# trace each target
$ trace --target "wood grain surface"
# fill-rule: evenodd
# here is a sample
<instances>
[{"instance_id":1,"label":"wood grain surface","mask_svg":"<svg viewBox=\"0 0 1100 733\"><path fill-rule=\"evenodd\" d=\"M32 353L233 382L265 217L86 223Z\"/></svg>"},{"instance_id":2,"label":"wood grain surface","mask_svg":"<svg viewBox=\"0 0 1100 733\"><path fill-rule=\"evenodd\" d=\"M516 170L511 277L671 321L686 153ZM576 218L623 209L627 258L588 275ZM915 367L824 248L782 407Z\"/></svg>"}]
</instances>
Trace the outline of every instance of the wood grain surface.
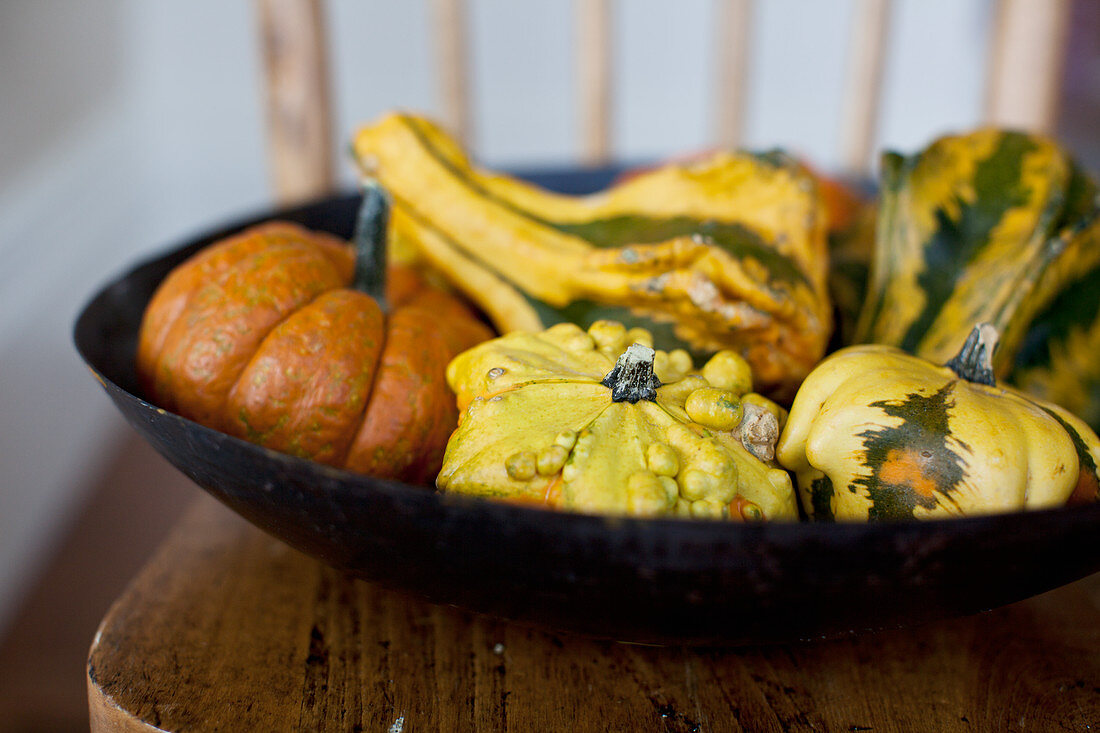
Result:
<instances>
[{"instance_id":1,"label":"wood grain surface","mask_svg":"<svg viewBox=\"0 0 1100 733\"><path fill-rule=\"evenodd\" d=\"M321 196L332 191L336 185L334 131L324 0L257 0L260 42L263 58L269 155L276 198L281 204L288 205Z\"/></svg>"},{"instance_id":2,"label":"wood grain surface","mask_svg":"<svg viewBox=\"0 0 1100 733\"><path fill-rule=\"evenodd\" d=\"M546 731L1084 731L1100 722L1100 574L1018 604L975 617L934 622L920 628L829 641L739 649L690 649L628 645L527 628L433 605L344 576L256 530L213 500L202 498L109 611L92 645L88 666L92 731L209 730L462 731L481 730Z\"/></svg>"}]
</instances>

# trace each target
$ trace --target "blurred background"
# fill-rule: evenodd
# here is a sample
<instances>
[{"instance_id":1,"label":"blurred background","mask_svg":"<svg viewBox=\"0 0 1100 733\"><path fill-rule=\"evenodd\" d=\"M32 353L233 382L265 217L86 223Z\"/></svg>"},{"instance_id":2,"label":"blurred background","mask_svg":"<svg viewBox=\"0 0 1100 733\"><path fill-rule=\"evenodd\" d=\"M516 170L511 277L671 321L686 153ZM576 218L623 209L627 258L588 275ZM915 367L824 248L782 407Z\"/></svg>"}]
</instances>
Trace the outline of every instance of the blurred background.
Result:
<instances>
[{"instance_id":1,"label":"blurred background","mask_svg":"<svg viewBox=\"0 0 1100 733\"><path fill-rule=\"evenodd\" d=\"M69 334L83 301L111 277L201 231L274 205L265 129L263 66L256 6L250 2L112 0L8 0L0 4L0 402L0 730L84 730L84 655L105 609L197 490L134 439L76 356ZM467 4L470 111L467 139L476 158L487 166L525 169L578 163L585 151L577 89L575 3L558 0L470 0ZM720 80L713 61L723 38L715 29L715 0L633 0L612 4L609 156L637 163L704 149L722 141L712 101ZM852 16L861 0L770 0L756 3L750 21L741 140L749 148L787 147L828 172L851 168L840 126L846 112ZM889 13L876 129L866 141L871 176L876 150L914 151L941 133L974 127L983 119L994 0L895 0ZM338 154L356 128L392 108L444 115L430 1L329 0L326 9ZM1094 172L1100 167L1100 2L1074 0L1066 36L1053 133ZM340 154L338 176L345 187L353 183L351 167Z\"/></svg>"}]
</instances>

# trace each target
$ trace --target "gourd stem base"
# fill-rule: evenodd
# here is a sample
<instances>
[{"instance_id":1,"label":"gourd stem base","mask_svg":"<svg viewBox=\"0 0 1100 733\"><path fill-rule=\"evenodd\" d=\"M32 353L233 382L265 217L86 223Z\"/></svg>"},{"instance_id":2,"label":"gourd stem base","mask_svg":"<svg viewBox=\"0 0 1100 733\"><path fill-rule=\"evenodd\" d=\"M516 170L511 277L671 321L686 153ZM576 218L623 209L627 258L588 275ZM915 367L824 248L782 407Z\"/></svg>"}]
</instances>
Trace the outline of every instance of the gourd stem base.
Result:
<instances>
[{"instance_id":1,"label":"gourd stem base","mask_svg":"<svg viewBox=\"0 0 1100 733\"><path fill-rule=\"evenodd\" d=\"M633 343L619 357L614 367L600 383L612 390L612 401L617 402L627 401L633 404L643 399L651 401L656 400L656 391L662 384L653 371L655 353L653 349L639 343Z\"/></svg>"},{"instance_id":2,"label":"gourd stem base","mask_svg":"<svg viewBox=\"0 0 1100 733\"><path fill-rule=\"evenodd\" d=\"M950 360L945 365L964 380L995 387L996 381L992 365L992 355L997 346L999 337L997 329L990 323L981 323L974 327L957 355Z\"/></svg>"},{"instance_id":3,"label":"gourd stem base","mask_svg":"<svg viewBox=\"0 0 1100 733\"><path fill-rule=\"evenodd\" d=\"M384 314L390 310L386 299L387 237L390 207L389 196L377 181L366 179L363 183L363 197L355 227L354 240L356 251L353 288L374 298Z\"/></svg>"}]
</instances>

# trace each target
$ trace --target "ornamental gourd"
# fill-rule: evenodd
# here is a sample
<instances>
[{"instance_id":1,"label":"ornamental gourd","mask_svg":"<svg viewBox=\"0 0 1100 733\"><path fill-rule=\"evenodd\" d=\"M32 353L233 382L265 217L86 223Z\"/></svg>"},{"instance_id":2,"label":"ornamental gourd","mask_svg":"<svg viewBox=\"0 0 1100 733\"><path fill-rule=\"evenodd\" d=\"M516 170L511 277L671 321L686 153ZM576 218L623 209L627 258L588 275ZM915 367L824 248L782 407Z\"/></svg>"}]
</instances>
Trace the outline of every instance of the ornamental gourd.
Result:
<instances>
[{"instance_id":1,"label":"ornamental gourd","mask_svg":"<svg viewBox=\"0 0 1100 733\"><path fill-rule=\"evenodd\" d=\"M1001 345L992 363L997 377L1047 401L1055 402L1100 429L1100 322L1100 210L1096 184L1069 155L1049 139L1036 135L984 128L967 134L942 137L912 157L889 153L883 157L877 234L866 298L853 342L890 344L939 364L949 358L975 322L989 322L1001 333Z\"/></svg>"},{"instance_id":2,"label":"ornamental gourd","mask_svg":"<svg viewBox=\"0 0 1100 733\"><path fill-rule=\"evenodd\" d=\"M888 520L929 519L1078 504L1100 500L1097 466L1100 462L1100 440L1085 423L1060 407L1030 397L994 381L991 358L996 341L996 329L986 323L974 329L958 355L943 367L884 345L853 346L834 353L812 372L798 392L776 451L779 463L795 473L804 510L814 520Z\"/></svg>"},{"instance_id":3,"label":"ornamental gourd","mask_svg":"<svg viewBox=\"0 0 1100 733\"><path fill-rule=\"evenodd\" d=\"M618 322L599 321L585 331L573 324L559 324L539 333L515 332L477 346L455 358L446 371L461 411L459 426L451 438L436 485L443 490L527 502L551 508L602 514L645 516L683 516L734 519L798 519L791 477L771 461L783 410L751 391L751 373L745 361L731 351L719 352L697 373L686 351L653 351L651 334L639 328L627 329Z\"/></svg>"},{"instance_id":4,"label":"ornamental gourd","mask_svg":"<svg viewBox=\"0 0 1100 733\"><path fill-rule=\"evenodd\" d=\"M364 473L416 482L429 482L440 465L443 449L457 418L454 399L444 380L445 365L456 353L493 335L465 305L446 292L428 286L420 274L403 267L385 268L388 200L379 186L367 185L353 249L336 237L284 222L267 222L209 246L173 270L156 291L145 312L139 338L136 369L152 402L203 424L269 448Z\"/></svg>"},{"instance_id":5,"label":"ornamental gourd","mask_svg":"<svg viewBox=\"0 0 1100 733\"><path fill-rule=\"evenodd\" d=\"M731 348L747 358L761 391L788 400L803 377L822 356L831 330L832 309L827 291L826 215L814 175L785 155L718 152L700 161L662 166L587 197L554 194L503 175L475 169L459 146L432 123L410 115L392 114L358 132L352 149L364 171L379 178L395 196L394 229L488 315L499 332L536 331L561 321L587 326L603 318L647 327L664 349L684 347L700 355Z\"/></svg>"}]
</instances>

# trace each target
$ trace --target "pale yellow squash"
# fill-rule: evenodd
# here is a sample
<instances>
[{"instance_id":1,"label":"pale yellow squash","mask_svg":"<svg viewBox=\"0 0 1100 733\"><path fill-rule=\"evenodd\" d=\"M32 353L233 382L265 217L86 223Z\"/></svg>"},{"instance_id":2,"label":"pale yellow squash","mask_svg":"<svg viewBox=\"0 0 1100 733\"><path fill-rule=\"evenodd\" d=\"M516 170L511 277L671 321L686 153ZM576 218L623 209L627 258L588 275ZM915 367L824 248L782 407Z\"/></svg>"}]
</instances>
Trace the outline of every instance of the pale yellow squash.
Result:
<instances>
[{"instance_id":1,"label":"pale yellow squash","mask_svg":"<svg viewBox=\"0 0 1100 733\"><path fill-rule=\"evenodd\" d=\"M974 330L960 354L944 367L885 345L849 346L829 357L807 377L792 406L787 424L776 448L779 463L795 473L804 510L816 520L887 520L928 519L1053 507L1097 501L1100 440L1085 423L1064 410L994 382L991 360L997 332L988 323Z\"/></svg>"}]
</instances>

